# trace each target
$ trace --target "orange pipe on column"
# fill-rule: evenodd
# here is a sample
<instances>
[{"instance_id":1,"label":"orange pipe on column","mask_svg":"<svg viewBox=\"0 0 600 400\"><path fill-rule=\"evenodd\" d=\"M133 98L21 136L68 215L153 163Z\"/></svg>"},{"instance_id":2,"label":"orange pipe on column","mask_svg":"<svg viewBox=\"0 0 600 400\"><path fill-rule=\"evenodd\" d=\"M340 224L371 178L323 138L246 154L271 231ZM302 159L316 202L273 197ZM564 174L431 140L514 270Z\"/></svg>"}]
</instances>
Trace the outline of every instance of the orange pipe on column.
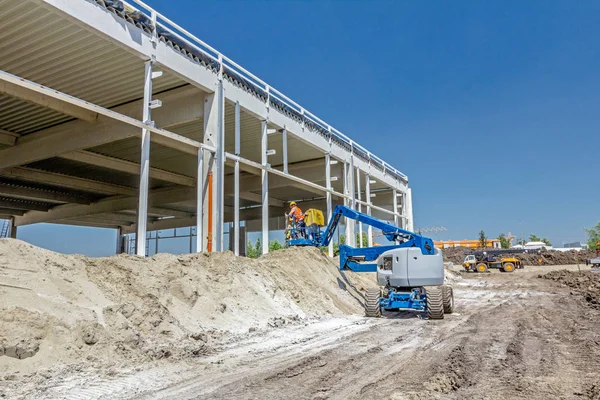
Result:
<instances>
[{"instance_id":1,"label":"orange pipe on column","mask_svg":"<svg viewBox=\"0 0 600 400\"><path fill-rule=\"evenodd\" d=\"M208 174L208 227L207 232L208 230L207 241L207 251L212 253L212 233L213 211L213 189L212 185L213 183L212 174L211 170Z\"/></svg>"}]
</instances>

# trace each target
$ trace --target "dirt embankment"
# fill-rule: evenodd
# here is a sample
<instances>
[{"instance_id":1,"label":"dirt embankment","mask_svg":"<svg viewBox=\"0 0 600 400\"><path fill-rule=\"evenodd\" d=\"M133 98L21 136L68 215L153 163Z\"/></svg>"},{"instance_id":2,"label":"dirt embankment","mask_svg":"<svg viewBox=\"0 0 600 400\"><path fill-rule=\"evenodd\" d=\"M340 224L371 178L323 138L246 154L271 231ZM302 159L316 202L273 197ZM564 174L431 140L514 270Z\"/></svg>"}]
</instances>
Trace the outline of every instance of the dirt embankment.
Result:
<instances>
[{"instance_id":1,"label":"dirt embankment","mask_svg":"<svg viewBox=\"0 0 600 400\"><path fill-rule=\"evenodd\" d=\"M590 250L574 251L565 252L554 250L548 250L546 251L542 251L541 254L516 254L515 256L521 260L527 265L552 265L585 264L585 260L590 259L595 257L595 252ZM472 252L474 249L463 247L457 247L455 248L451 248L443 249L444 260L456 264L462 264L464 260L466 252Z\"/></svg>"},{"instance_id":2,"label":"dirt embankment","mask_svg":"<svg viewBox=\"0 0 600 400\"><path fill-rule=\"evenodd\" d=\"M575 289L582 294L589 305L594 308L600 310L600 273L596 271L583 271L579 272L563 270L553 271L538 277L551 280L568 287Z\"/></svg>"},{"instance_id":3,"label":"dirt embankment","mask_svg":"<svg viewBox=\"0 0 600 400\"><path fill-rule=\"evenodd\" d=\"M2 239L0 243L0 378L17 379L21 376L51 374L61 366L116 368L164 358L184 359L199 356L211 351L211 344L225 340L230 336L284 325L288 322L324 316L362 314L362 290L376 281L370 274L342 274L333 261L314 248L296 248L276 252L256 260L236 257L231 253L195 254L178 256L162 254L146 259L125 255L94 259L81 256L67 256L40 249L21 241Z\"/></svg>"}]
</instances>

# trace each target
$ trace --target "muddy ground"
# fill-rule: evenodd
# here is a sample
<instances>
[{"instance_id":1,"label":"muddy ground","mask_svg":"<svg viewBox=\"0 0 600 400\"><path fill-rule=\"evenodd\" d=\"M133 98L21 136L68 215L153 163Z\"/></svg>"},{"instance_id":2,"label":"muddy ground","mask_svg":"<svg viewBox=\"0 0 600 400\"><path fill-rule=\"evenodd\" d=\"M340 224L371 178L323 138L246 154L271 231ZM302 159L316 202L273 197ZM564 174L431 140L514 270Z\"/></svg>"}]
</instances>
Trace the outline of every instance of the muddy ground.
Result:
<instances>
[{"instance_id":1,"label":"muddy ground","mask_svg":"<svg viewBox=\"0 0 600 400\"><path fill-rule=\"evenodd\" d=\"M600 311L591 304L584 293L591 286L576 273L565 280L539 278L551 270L567 269L578 271L578 266L557 267L529 267L512 273L467 274L454 280L457 311L442 321L425 321L412 314L389 314L380 319L368 319L358 316L322 318L252 333L215 347L212 353L192 361L170 361L144 368L114 370L110 376L96 374L92 371L69 371L69 375L52 377L20 386L9 394L16 398L129 399L435 399L600 399Z\"/></svg>"}]
</instances>

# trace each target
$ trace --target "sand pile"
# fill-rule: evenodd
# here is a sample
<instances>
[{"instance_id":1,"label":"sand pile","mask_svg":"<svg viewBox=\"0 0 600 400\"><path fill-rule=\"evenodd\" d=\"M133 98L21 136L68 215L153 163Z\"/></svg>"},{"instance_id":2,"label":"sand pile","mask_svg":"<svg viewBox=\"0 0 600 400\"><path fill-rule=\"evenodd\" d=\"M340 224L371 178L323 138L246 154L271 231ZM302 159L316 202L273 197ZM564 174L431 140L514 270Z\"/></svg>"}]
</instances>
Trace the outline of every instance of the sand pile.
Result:
<instances>
[{"instance_id":1,"label":"sand pile","mask_svg":"<svg viewBox=\"0 0 600 400\"><path fill-rule=\"evenodd\" d=\"M585 264L585 259L590 259L595 257L595 252L589 250L585 251L573 251L563 252L555 250L549 250L545 251L542 251L541 254L515 254L515 256L523 261L527 265L552 265ZM462 247L443 249L444 261L449 262L459 265L463 263L465 256L465 252L473 252L473 249Z\"/></svg>"},{"instance_id":2,"label":"sand pile","mask_svg":"<svg viewBox=\"0 0 600 400\"><path fill-rule=\"evenodd\" d=\"M552 271L538 277L552 280L561 284L562 285L572 288L583 294L585 299L592 308L600 309L600 273L596 271L584 271L578 272L563 270L559 270L557 271Z\"/></svg>"},{"instance_id":3,"label":"sand pile","mask_svg":"<svg viewBox=\"0 0 600 400\"><path fill-rule=\"evenodd\" d=\"M162 254L146 259L125 255L94 259L81 256L67 256L40 249L18 240L4 239L0 241L0 377L9 377L15 373L26 374L52 367L82 363L95 366L120 366L158 359L194 357L210 351L211 344L228 335L280 326L292 320L332 315L362 314L363 289L376 284L374 274L340 273L335 262L314 248L294 248L273 253L255 260L236 257L232 253L182 255L178 256Z\"/></svg>"}]
</instances>

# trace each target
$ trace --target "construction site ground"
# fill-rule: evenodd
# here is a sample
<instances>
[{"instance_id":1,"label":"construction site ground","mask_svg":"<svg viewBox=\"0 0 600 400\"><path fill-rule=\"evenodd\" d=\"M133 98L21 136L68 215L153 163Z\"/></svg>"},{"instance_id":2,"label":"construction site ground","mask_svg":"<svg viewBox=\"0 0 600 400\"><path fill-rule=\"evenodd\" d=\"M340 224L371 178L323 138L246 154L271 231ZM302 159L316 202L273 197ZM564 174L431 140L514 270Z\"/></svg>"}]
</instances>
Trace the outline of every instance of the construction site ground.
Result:
<instances>
[{"instance_id":1,"label":"construction site ground","mask_svg":"<svg viewBox=\"0 0 600 400\"><path fill-rule=\"evenodd\" d=\"M600 399L600 274L582 265L528 267L511 273L465 274L449 271L446 278L455 288L456 312L439 321L424 320L412 313L385 313L385 318L369 319L362 317L362 292L375 281L371 274L341 274L334 263L314 249L289 249L252 261L225 255L158 256L148 261L123 256L96 260L78 256L62 256L16 241L0 241L0 293L3 319L0 330L5 356L0 358L0 395L6 398L67 399L383 399ZM84 287L77 294L65 279ZM48 305L35 303L41 294Z\"/></svg>"}]
</instances>

